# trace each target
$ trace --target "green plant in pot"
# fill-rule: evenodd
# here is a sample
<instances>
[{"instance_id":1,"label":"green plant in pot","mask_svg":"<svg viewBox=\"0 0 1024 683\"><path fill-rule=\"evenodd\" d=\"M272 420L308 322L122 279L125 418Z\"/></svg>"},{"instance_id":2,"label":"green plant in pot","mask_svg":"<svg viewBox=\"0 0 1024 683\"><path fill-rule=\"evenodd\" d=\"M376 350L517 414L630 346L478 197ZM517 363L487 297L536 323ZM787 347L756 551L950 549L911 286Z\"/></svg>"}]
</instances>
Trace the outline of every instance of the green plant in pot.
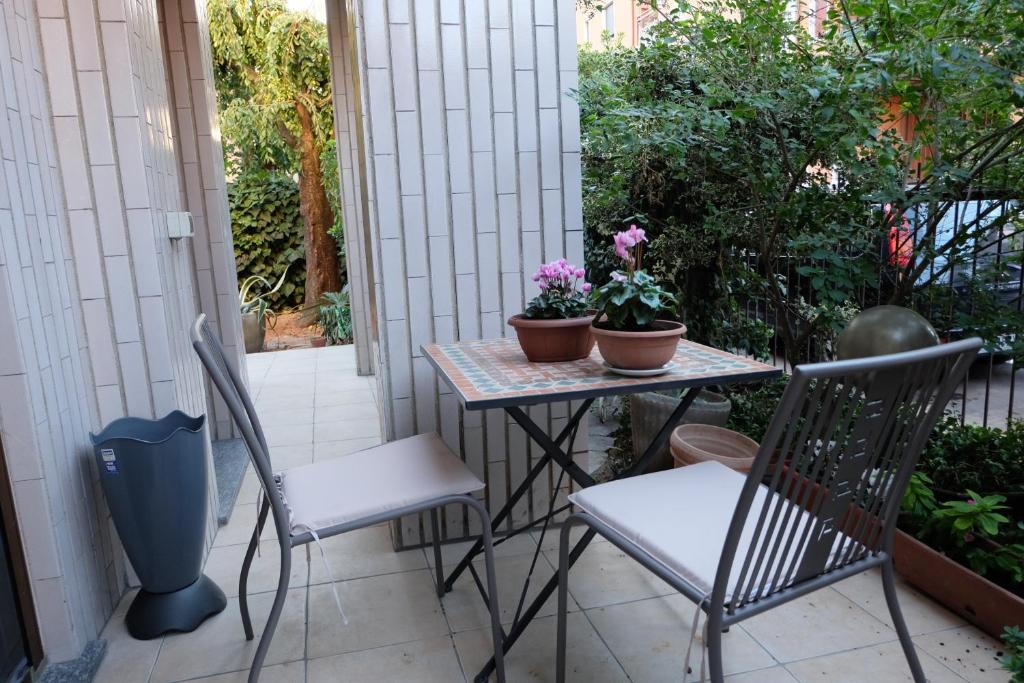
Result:
<instances>
[{"instance_id":1,"label":"green plant in pot","mask_svg":"<svg viewBox=\"0 0 1024 683\"><path fill-rule=\"evenodd\" d=\"M272 329L276 321L276 313L270 308L268 298L280 290L285 282L289 268L286 268L277 283L273 285L264 277L257 275L250 276L240 284L239 297L244 343L246 353L256 353L262 350L268 323ZM259 294L255 293L257 286L262 286L269 290Z\"/></svg>"},{"instance_id":2,"label":"green plant in pot","mask_svg":"<svg viewBox=\"0 0 1024 683\"><path fill-rule=\"evenodd\" d=\"M585 281L585 270L570 264L564 258L540 266L533 278L542 292L528 304L524 313L512 316L507 323L516 330L519 343L528 360L532 362L559 362L577 360L588 356L595 344L590 328L595 314L588 307L587 295L591 292L591 285Z\"/></svg>"},{"instance_id":3,"label":"green plant in pot","mask_svg":"<svg viewBox=\"0 0 1024 683\"><path fill-rule=\"evenodd\" d=\"M329 292L322 295L317 315L317 327L326 343L332 345L350 343L353 337L353 331L349 298L347 288L340 292Z\"/></svg>"},{"instance_id":4,"label":"green plant in pot","mask_svg":"<svg viewBox=\"0 0 1024 683\"><path fill-rule=\"evenodd\" d=\"M616 271L611 274L611 280L597 290L594 298L598 316L591 327L601 354L611 369L642 371L665 368L674 355L680 338L685 332L685 326L675 320L665 320L664 316L674 314L678 305L675 296L661 288L655 278L642 269L643 246L646 241L645 231L633 224L629 230L617 233L614 238L616 256L625 264L625 273Z\"/></svg>"}]
</instances>

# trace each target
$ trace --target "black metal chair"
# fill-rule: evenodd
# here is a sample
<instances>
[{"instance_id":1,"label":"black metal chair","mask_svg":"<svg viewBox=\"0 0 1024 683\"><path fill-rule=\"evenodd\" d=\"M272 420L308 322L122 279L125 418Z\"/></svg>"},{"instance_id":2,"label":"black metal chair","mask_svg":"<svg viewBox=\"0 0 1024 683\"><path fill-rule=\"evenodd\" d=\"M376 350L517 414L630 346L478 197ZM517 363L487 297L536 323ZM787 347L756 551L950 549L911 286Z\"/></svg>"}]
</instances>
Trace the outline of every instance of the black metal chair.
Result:
<instances>
[{"instance_id":1,"label":"black metal chair","mask_svg":"<svg viewBox=\"0 0 1024 683\"><path fill-rule=\"evenodd\" d=\"M502 637L489 514L481 502L468 494L485 486L436 434L415 436L345 456L275 473L272 469L265 437L244 383L226 357L222 346L212 332L203 314L195 322L191 336L194 347L213 382L226 403L246 445L263 492L256 525L244 559L239 582L239 602L246 640L254 638L247 601L247 578L268 513L272 513L280 549L280 573L277 592L249 672L248 683L257 682L284 605L289 582L292 547L428 510L431 514L438 597L444 594L437 509L455 503L468 506L480 515L486 566L486 578L498 680L504 682Z\"/></svg>"},{"instance_id":2,"label":"black metal chair","mask_svg":"<svg viewBox=\"0 0 1024 683\"><path fill-rule=\"evenodd\" d=\"M562 527L560 544L557 652L557 681L565 679L569 531L574 524L588 525L587 534L603 536L697 604L691 648L702 612L707 615L705 634L711 681L723 683L722 632L729 626L873 567L880 567L886 601L915 682L926 681L897 601L891 547L902 497L927 438L982 346L977 338L888 356L797 366L782 398L748 476L739 474L713 461L607 483L578 491L569 498L579 508Z\"/></svg>"}]
</instances>

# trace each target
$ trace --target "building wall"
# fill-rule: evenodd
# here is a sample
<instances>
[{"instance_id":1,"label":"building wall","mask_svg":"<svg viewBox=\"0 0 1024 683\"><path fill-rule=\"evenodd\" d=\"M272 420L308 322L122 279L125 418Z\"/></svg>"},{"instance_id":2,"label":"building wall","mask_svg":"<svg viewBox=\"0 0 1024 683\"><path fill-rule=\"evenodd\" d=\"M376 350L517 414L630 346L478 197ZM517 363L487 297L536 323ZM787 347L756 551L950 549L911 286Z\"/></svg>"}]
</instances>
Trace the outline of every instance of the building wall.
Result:
<instances>
[{"instance_id":1,"label":"building wall","mask_svg":"<svg viewBox=\"0 0 1024 683\"><path fill-rule=\"evenodd\" d=\"M0 337L8 346L0 361L0 425L46 653L50 661L70 660L99 631L132 577L100 490L87 434L121 416L157 417L177 408L195 414L208 412L204 380L188 340L188 329L200 309L219 320L226 342L240 349L236 292L213 93L208 40L200 0L0 0L0 72L4 117L0 119L0 153L4 165L0 196ZM166 214L193 208L199 229L194 239L170 240L166 231ZM212 481L208 500L210 541L216 530L216 492ZM173 74L168 63L185 67Z\"/></svg>"},{"instance_id":2,"label":"building wall","mask_svg":"<svg viewBox=\"0 0 1024 683\"><path fill-rule=\"evenodd\" d=\"M586 44L596 48L602 48L605 32L609 33L622 44L629 47L634 47L638 45L645 29L660 19L660 15L646 3L642 3L638 0L610 0L599 10L592 11L578 8L576 14L576 36L578 44Z\"/></svg>"},{"instance_id":3,"label":"building wall","mask_svg":"<svg viewBox=\"0 0 1024 683\"><path fill-rule=\"evenodd\" d=\"M79 284L73 276L71 229L82 218L76 214L69 221L56 148L65 140L54 134L40 43L41 26L32 3L0 0L0 139L3 168L0 190L0 338L5 346L0 358L0 425L12 486L45 653L54 662L77 656L87 640L95 636L111 612L123 584L117 570L119 558L108 519L97 492L87 432L95 425L90 409L96 399L90 375L91 360L81 312Z\"/></svg>"},{"instance_id":4,"label":"building wall","mask_svg":"<svg viewBox=\"0 0 1024 683\"><path fill-rule=\"evenodd\" d=\"M160 5L164 39L166 74L171 81L167 87L171 101L180 196L179 205L192 214L196 235L191 239L193 286L200 310L205 313L214 329L218 330L228 356L239 364L241 376L245 377L245 356L241 338L237 280L225 178L223 149L221 145L206 6L205 0L161 0ZM205 378L212 437L216 439L232 438L235 434L227 406Z\"/></svg>"},{"instance_id":5,"label":"building wall","mask_svg":"<svg viewBox=\"0 0 1024 683\"><path fill-rule=\"evenodd\" d=\"M592 11L579 8L576 15L577 41L580 45L586 44L598 49L602 48L606 31L614 36L614 40L629 48L638 46L647 30L662 19L662 15L650 7L650 3L637 0L609 0L601 9ZM799 22L812 36L819 36L832 0L788 0L787 11L792 19ZM666 9L668 3L661 3L662 11Z\"/></svg>"},{"instance_id":6,"label":"building wall","mask_svg":"<svg viewBox=\"0 0 1024 683\"><path fill-rule=\"evenodd\" d=\"M563 257L582 264L583 248L578 107L567 92L577 86L574 0L417 1L327 3L332 43L354 48L356 65L348 82L335 62L335 91L353 95L353 79L360 95L367 201L380 353L378 377L389 439L437 430L488 485L488 504L496 510L540 453L502 411L465 412L422 355L422 344L508 335L506 320L538 292L530 277L541 262ZM546 509L555 479L553 473L517 509L513 518L520 523ZM474 520L453 509L446 514L445 536L460 537L475 530ZM423 542L422 519L409 519L395 528L397 546ZM556 429L567 420L567 404L532 410L538 420ZM351 127L339 133L349 150L359 148ZM338 35L351 16L356 32Z\"/></svg>"},{"instance_id":7,"label":"building wall","mask_svg":"<svg viewBox=\"0 0 1024 683\"><path fill-rule=\"evenodd\" d=\"M369 198L363 176L365 172L365 138L362 134L363 116L360 83L353 71L353 59L357 57L350 32L354 29L348 20L355 15L346 8L343 12L340 2L327 2L327 17L332 69L337 161L337 171L341 180L346 264L352 320L356 332L354 336L358 374L372 375L379 362L379 348L377 341L375 287L372 283L374 272L372 258L374 239L368 228Z\"/></svg>"}]
</instances>

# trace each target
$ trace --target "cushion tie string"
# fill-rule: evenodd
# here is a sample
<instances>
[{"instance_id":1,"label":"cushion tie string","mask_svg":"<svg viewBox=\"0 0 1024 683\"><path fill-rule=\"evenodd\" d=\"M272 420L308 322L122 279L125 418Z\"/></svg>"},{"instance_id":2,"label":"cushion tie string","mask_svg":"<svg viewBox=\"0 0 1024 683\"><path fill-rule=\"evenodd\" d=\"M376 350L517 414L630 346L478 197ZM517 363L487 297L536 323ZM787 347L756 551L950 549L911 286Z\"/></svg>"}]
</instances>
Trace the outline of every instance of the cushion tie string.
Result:
<instances>
[{"instance_id":1,"label":"cushion tie string","mask_svg":"<svg viewBox=\"0 0 1024 683\"><path fill-rule=\"evenodd\" d=\"M700 619L702 612L702 605L707 602L708 597L706 595L703 600L695 606L695 613L692 624L689 642L685 657L682 683L686 683L689 678L691 656L694 643L698 636L698 630L701 630L701 656L700 675L699 682L704 683L706 679L706 644L709 620L705 620L704 626L702 630L700 628Z\"/></svg>"},{"instance_id":2,"label":"cushion tie string","mask_svg":"<svg viewBox=\"0 0 1024 683\"><path fill-rule=\"evenodd\" d=\"M345 613L338 593L334 576L323 545L319 536L315 530L305 525L296 525L295 529L305 530L310 534L320 551L323 565L327 573L335 603L341 616L343 624L347 626L349 622Z\"/></svg>"},{"instance_id":3,"label":"cushion tie string","mask_svg":"<svg viewBox=\"0 0 1024 683\"><path fill-rule=\"evenodd\" d=\"M327 558L325 549L316 530L304 525L294 523L291 509L283 493L282 486L283 477L281 473L274 473L274 480L278 493L289 516L289 526L293 531L300 530L308 532L319 549L324 567L328 576L334 600L344 625L350 625L345 613L337 590L336 581L330 564ZM261 486L257 498L257 515L263 500L264 492ZM257 553L259 549L259 543L257 543Z\"/></svg>"}]
</instances>

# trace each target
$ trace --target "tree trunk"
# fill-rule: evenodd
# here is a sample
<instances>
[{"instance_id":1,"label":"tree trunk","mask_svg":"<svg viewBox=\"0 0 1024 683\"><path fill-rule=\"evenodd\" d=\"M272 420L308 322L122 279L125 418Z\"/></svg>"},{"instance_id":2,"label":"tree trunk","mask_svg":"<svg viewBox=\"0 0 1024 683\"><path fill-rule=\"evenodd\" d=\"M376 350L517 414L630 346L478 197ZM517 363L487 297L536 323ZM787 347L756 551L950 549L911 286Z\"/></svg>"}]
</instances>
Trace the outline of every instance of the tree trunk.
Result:
<instances>
[{"instance_id":1,"label":"tree trunk","mask_svg":"<svg viewBox=\"0 0 1024 683\"><path fill-rule=\"evenodd\" d=\"M300 130L299 147L300 167L299 178L300 212L303 218L305 229L304 241L306 268L304 308L309 309L303 317L311 320L322 293L339 291L342 287L336 240L328 233L334 222L334 216L324 186L319 150L315 139L312 115L303 103L297 101L296 109Z\"/></svg>"}]
</instances>

